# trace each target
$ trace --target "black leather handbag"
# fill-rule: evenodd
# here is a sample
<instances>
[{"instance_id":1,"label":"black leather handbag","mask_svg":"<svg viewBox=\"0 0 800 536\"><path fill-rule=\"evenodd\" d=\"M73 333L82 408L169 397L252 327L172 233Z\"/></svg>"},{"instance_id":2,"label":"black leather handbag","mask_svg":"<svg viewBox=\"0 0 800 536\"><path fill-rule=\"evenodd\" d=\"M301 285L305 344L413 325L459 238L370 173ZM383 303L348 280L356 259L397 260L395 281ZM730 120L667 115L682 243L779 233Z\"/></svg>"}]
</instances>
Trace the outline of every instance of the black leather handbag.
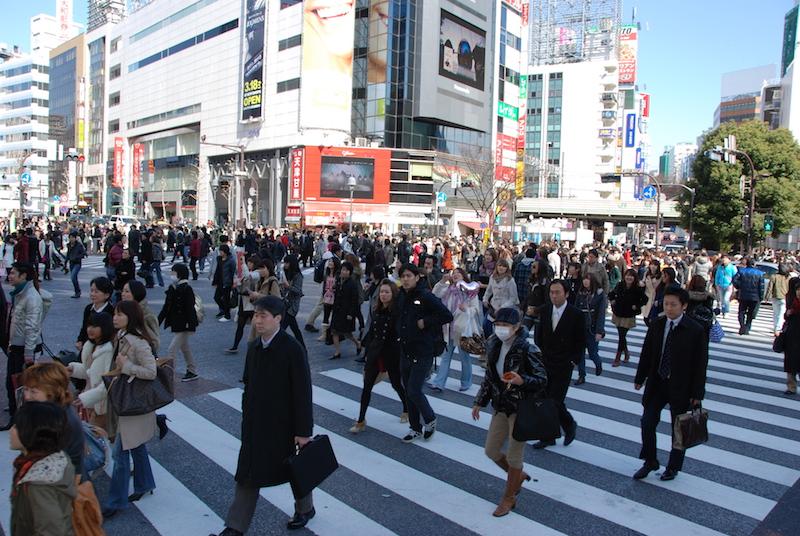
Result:
<instances>
[{"instance_id":1,"label":"black leather handbag","mask_svg":"<svg viewBox=\"0 0 800 536\"><path fill-rule=\"evenodd\" d=\"M690 411L677 416L674 421L673 426L673 443L672 447L677 450L683 450L708 442L708 411L698 406Z\"/></svg>"},{"instance_id":2,"label":"black leather handbag","mask_svg":"<svg viewBox=\"0 0 800 536\"><path fill-rule=\"evenodd\" d=\"M129 416L144 415L155 411L174 401L174 370L172 360L157 360L157 374L155 380L147 380L121 373L102 376L108 391L108 400L117 416Z\"/></svg>"},{"instance_id":3,"label":"black leather handbag","mask_svg":"<svg viewBox=\"0 0 800 536\"><path fill-rule=\"evenodd\" d=\"M295 498L299 499L306 496L319 485L339 467L328 436L324 435L316 435L309 442L286 460L290 475L290 484Z\"/></svg>"},{"instance_id":4,"label":"black leather handbag","mask_svg":"<svg viewBox=\"0 0 800 536\"><path fill-rule=\"evenodd\" d=\"M519 401L512 437L516 440L523 442L533 440L551 441L561 437L560 424L557 406L552 399L528 396Z\"/></svg>"}]
</instances>

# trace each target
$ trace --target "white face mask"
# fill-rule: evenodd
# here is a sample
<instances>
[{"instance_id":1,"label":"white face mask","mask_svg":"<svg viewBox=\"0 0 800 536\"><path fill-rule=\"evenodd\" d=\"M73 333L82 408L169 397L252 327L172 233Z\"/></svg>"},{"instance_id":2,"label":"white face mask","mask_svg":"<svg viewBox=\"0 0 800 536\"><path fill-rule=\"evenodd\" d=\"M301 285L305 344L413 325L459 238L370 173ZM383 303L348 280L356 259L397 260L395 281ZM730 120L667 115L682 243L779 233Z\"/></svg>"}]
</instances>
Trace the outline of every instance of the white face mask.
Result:
<instances>
[{"instance_id":1,"label":"white face mask","mask_svg":"<svg viewBox=\"0 0 800 536\"><path fill-rule=\"evenodd\" d=\"M495 335L503 341L508 341L514 334L513 328L506 326L495 326Z\"/></svg>"}]
</instances>

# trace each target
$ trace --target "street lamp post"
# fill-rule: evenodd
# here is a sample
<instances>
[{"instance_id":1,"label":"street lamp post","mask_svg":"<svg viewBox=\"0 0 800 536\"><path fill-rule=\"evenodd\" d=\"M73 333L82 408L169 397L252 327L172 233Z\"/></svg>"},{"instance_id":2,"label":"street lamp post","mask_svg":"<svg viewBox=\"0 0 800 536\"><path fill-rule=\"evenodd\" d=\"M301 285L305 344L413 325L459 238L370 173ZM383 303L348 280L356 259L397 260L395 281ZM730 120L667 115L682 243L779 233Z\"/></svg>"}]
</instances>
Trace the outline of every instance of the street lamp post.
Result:
<instances>
[{"instance_id":1,"label":"street lamp post","mask_svg":"<svg viewBox=\"0 0 800 536\"><path fill-rule=\"evenodd\" d=\"M757 176L754 164L749 154L743 151L731 147L735 147L735 138L731 135L728 140L733 139L733 141L726 141L725 147L719 146L711 150L706 151L705 155L715 161L722 161L724 156L732 154L743 156L747 161L750 168L751 183L750 186L750 196L748 209L747 228L747 241L746 250L748 255L752 255L753 243L753 220L755 208L756 196L756 180Z\"/></svg>"},{"instance_id":2,"label":"street lamp post","mask_svg":"<svg viewBox=\"0 0 800 536\"><path fill-rule=\"evenodd\" d=\"M203 145L221 147L233 152L237 152L239 156L238 165L238 171L234 172L235 183L234 186L234 201L233 220L235 225L239 218L242 211L242 198L241 194L242 190L240 184L242 176L247 176L245 168L245 146L240 144L213 143L205 141L205 135L201 135L200 142Z\"/></svg>"},{"instance_id":3,"label":"street lamp post","mask_svg":"<svg viewBox=\"0 0 800 536\"><path fill-rule=\"evenodd\" d=\"M349 190L350 196L349 200L350 204L349 224L348 233L349 236L352 236L353 224L353 200L354 192L357 182L356 177L352 176L348 178L347 185Z\"/></svg>"}]
</instances>

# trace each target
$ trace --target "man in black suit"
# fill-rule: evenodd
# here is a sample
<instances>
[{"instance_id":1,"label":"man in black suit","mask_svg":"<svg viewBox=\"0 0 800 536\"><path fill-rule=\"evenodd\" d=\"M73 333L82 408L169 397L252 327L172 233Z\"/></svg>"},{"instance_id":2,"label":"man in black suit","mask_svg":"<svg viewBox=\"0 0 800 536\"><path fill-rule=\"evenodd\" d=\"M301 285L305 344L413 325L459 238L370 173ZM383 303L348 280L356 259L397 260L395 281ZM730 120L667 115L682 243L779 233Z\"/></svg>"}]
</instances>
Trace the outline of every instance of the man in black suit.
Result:
<instances>
[{"instance_id":1,"label":"man in black suit","mask_svg":"<svg viewBox=\"0 0 800 536\"><path fill-rule=\"evenodd\" d=\"M550 303L545 305L540 311L540 325L535 334L535 341L541 351L548 378L547 389L547 396L555 401L559 411L559 420L564 433L564 446L569 445L575 438L577 424L565 406L565 400L574 366L583 355L585 348L585 320L582 312L567 301L569 290L567 283L561 279L555 279L549 286ZM538 450L553 445L556 441L540 441L532 446Z\"/></svg>"},{"instance_id":2,"label":"man in black suit","mask_svg":"<svg viewBox=\"0 0 800 536\"><path fill-rule=\"evenodd\" d=\"M249 344L243 376L241 446L238 459L234 497L225 521L226 527L218 536L241 536L247 533L259 499L260 488L279 485L289 481L290 475L286 459L294 454L296 446L303 447L310 441L313 431L312 389L309 367L305 351L297 341L280 328L282 316L286 313L284 302L276 296L265 296L255 301L252 325L258 337ZM294 516L286 523L289 530L303 528L315 515L312 492L303 497L295 497Z\"/></svg>"},{"instance_id":3,"label":"man in black suit","mask_svg":"<svg viewBox=\"0 0 800 536\"><path fill-rule=\"evenodd\" d=\"M665 316L651 322L645 338L634 382L634 388L638 391L647 380L642 402L644 408L641 420L642 446L639 458L644 460L644 465L633 475L633 479L642 479L659 467L656 444L656 428L659 422L662 409L669 403L672 419L699 404L704 397L708 354L705 330L696 322L684 314L689 300L688 292L684 289L670 287L665 290L663 304ZM685 451L672 448L666 469L660 477L662 481L672 480L682 468Z\"/></svg>"}]
</instances>

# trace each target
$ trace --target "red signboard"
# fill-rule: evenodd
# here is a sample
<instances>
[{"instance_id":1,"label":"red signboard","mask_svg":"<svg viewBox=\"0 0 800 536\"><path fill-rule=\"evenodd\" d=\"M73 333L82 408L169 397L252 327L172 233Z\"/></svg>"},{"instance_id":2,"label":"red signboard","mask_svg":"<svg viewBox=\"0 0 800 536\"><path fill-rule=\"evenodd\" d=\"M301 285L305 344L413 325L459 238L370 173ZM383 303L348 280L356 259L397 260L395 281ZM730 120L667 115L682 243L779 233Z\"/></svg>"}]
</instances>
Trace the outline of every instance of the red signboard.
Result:
<instances>
[{"instance_id":1,"label":"red signboard","mask_svg":"<svg viewBox=\"0 0 800 536\"><path fill-rule=\"evenodd\" d=\"M302 201L303 165L304 166L304 148L294 148L291 152L290 184L289 193L289 202L298 202Z\"/></svg>"},{"instance_id":2,"label":"red signboard","mask_svg":"<svg viewBox=\"0 0 800 536\"><path fill-rule=\"evenodd\" d=\"M649 117L650 105L650 95L648 94L641 93L642 106L641 113L641 117Z\"/></svg>"},{"instance_id":3,"label":"red signboard","mask_svg":"<svg viewBox=\"0 0 800 536\"><path fill-rule=\"evenodd\" d=\"M301 214L301 206L287 206L286 211L286 217L287 221L299 221Z\"/></svg>"},{"instance_id":4,"label":"red signboard","mask_svg":"<svg viewBox=\"0 0 800 536\"><path fill-rule=\"evenodd\" d=\"M114 137L114 153L112 186L116 188L121 188L123 183L123 163L124 141L122 137Z\"/></svg>"},{"instance_id":5,"label":"red signboard","mask_svg":"<svg viewBox=\"0 0 800 536\"><path fill-rule=\"evenodd\" d=\"M619 84L623 85L628 84L635 84L636 80L636 76L638 49L638 28L634 25L628 25L622 27L619 37L619 49L618 53L619 61Z\"/></svg>"},{"instance_id":6,"label":"red signboard","mask_svg":"<svg viewBox=\"0 0 800 536\"><path fill-rule=\"evenodd\" d=\"M349 179L355 179L353 190L353 202L357 204L389 204L391 149L375 148L332 147L305 146L304 151L301 194L304 201L334 201L349 200L350 194Z\"/></svg>"},{"instance_id":7,"label":"red signboard","mask_svg":"<svg viewBox=\"0 0 800 536\"><path fill-rule=\"evenodd\" d=\"M503 2L514 9L519 12L523 10L523 0L503 0Z\"/></svg>"},{"instance_id":8,"label":"red signboard","mask_svg":"<svg viewBox=\"0 0 800 536\"><path fill-rule=\"evenodd\" d=\"M132 187L134 190L139 188L140 186L141 160L144 153L144 145L136 142L133 146L133 155L132 178Z\"/></svg>"}]
</instances>

